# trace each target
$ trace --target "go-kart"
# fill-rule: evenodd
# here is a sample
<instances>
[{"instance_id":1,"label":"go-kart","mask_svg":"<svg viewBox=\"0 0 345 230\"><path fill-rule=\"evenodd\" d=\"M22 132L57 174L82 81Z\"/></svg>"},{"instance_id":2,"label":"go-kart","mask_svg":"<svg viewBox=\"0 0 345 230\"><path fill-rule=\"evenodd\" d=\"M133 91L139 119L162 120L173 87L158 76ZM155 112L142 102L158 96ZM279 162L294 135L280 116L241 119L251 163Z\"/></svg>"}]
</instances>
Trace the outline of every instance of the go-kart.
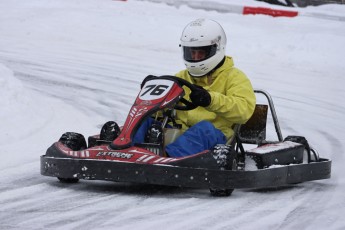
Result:
<instances>
[{"instance_id":1,"label":"go-kart","mask_svg":"<svg viewBox=\"0 0 345 230\"><path fill-rule=\"evenodd\" d=\"M82 134L71 132L64 133L58 141L52 144L41 158L41 175L56 177L63 182L78 182L79 179L142 183L161 185L210 189L211 194L217 196L229 196L235 188L267 188L284 186L303 182L331 178L331 160L320 158L317 151L310 146L305 138L300 136L289 136L283 139L271 96L267 92L255 89L255 93L264 95L268 102L267 104L257 104L254 114L246 124L233 127L235 134L224 144L217 145L213 148L190 156L177 158L169 157L164 154L164 146L172 142L180 135L181 131L175 121L174 110L190 110L197 107L191 102L185 99L184 86L192 90L195 86L187 81L173 76L160 76L149 80L144 83L121 129L113 122L107 122L103 127L101 133L88 138L88 145ZM159 118L161 127L164 132L164 143L133 143L133 137L140 126L146 119L154 117L155 114L160 114ZM266 131L268 108L271 114L278 140L274 141L266 140ZM252 167L246 167L249 161ZM254 148L247 148L255 144Z\"/></svg>"}]
</instances>

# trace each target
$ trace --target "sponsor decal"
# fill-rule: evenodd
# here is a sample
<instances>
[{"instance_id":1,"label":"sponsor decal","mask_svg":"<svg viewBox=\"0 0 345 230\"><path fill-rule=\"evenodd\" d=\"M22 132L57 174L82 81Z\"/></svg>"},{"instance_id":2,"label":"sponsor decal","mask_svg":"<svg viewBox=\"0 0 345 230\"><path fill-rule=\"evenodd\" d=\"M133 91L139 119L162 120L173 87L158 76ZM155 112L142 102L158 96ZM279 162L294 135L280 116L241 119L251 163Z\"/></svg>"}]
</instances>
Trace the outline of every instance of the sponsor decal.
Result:
<instances>
[{"instance_id":1,"label":"sponsor decal","mask_svg":"<svg viewBox=\"0 0 345 230\"><path fill-rule=\"evenodd\" d=\"M147 106L152 105L152 102L149 100L146 100L142 101L139 105L143 106Z\"/></svg>"},{"instance_id":2,"label":"sponsor decal","mask_svg":"<svg viewBox=\"0 0 345 230\"><path fill-rule=\"evenodd\" d=\"M107 156L115 158L128 159L130 159L133 155L134 154L119 152L100 152L95 156Z\"/></svg>"}]
</instances>

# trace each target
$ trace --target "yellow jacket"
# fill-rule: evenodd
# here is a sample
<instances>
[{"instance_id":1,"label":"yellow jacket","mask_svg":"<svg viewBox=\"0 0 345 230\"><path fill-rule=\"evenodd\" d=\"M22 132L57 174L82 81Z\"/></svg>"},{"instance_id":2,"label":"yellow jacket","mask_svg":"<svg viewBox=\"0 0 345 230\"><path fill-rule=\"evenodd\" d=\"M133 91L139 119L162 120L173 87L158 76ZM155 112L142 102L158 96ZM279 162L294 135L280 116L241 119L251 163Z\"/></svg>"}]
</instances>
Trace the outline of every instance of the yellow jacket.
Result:
<instances>
[{"instance_id":1,"label":"yellow jacket","mask_svg":"<svg viewBox=\"0 0 345 230\"><path fill-rule=\"evenodd\" d=\"M230 128L235 124L244 124L252 115L255 109L256 99L251 83L244 73L238 69L234 67L233 59L227 56L223 64L213 72L200 78L197 78L190 76L187 70L181 71L175 75L194 84L204 87L211 95L211 104L207 107L197 107L196 109L188 111L177 111L177 123L182 124L182 128L184 131L190 127L203 120L210 121L215 127L223 132L228 139L233 135L233 130ZM184 87L186 93L185 98L189 101L190 88Z\"/></svg>"}]
</instances>

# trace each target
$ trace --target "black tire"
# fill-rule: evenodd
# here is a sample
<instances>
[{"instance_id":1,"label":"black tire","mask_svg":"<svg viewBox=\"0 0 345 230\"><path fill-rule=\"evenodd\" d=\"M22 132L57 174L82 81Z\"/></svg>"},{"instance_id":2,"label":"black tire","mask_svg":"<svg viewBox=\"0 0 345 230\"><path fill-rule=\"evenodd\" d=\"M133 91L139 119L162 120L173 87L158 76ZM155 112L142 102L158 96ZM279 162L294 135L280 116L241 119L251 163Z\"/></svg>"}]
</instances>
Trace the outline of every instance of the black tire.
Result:
<instances>
[{"instance_id":1,"label":"black tire","mask_svg":"<svg viewBox=\"0 0 345 230\"><path fill-rule=\"evenodd\" d=\"M79 179L75 178L64 178L58 177L59 181L63 183L76 183L80 180Z\"/></svg>"},{"instance_id":2,"label":"black tire","mask_svg":"<svg viewBox=\"0 0 345 230\"><path fill-rule=\"evenodd\" d=\"M217 197L226 197L231 195L234 190L235 189L218 189L210 188L210 192L212 196Z\"/></svg>"},{"instance_id":3,"label":"black tire","mask_svg":"<svg viewBox=\"0 0 345 230\"><path fill-rule=\"evenodd\" d=\"M304 145L305 149L303 156L303 163L310 163L311 161L311 149L308 142L305 137L301 136L288 136L283 140L285 141L289 141L297 143ZM308 159L305 159L306 158Z\"/></svg>"},{"instance_id":4,"label":"black tire","mask_svg":"<svg viewBox=\"0 0 345 230\"><path fill-rule=\"evenodd\" d=\"M63 134L59 140L59 142L63 143L64 145L74 151L82 150L87 148L86 140L85 139L83 135L78 133L72 132L67 132Z\"/></svg>"},{"instance_id":5,"label":"black tire","mask_svg":"<svg viewBox=\"0 0 345 230\"><path fill-rule=\"evenodd\" d=\"M237 152L233 150L232 146L228 145L217 144L213 149L212 152L213 156L217 162L218 165L221 170L237 170L238 165L238 161ZM212 196L221 197L230 196L234 190L233 188L218 188L210 187L210 192Z\"/></svg>"},{"instance_id":6,"label":"black tire","mask_svg":"<svg viewBox=\"0 0 345 230\"><path fill-rule=\"evenodd\" d=\"M72 132L67 132L63 134L59 140L59 142L63 143L64 145L74 151L82 150L87 148L86 141L83 135L78 133ZM66 178L56 177L58 178L60 182L67 183L76 183L80 180L77 178Z\"/></svg>"},{"instance_id":7,"label":"black tire","mask_svg":"<svg viewBox=\"0 0 345 230\"><path fill-rule=\"evenodd\" d=\"M115 140L115 139L120 133L120 128L116 122L112 121L107 121L103 126L100 133L100 140L107 141L111 141Z\"/></svg>"}]
</instances>

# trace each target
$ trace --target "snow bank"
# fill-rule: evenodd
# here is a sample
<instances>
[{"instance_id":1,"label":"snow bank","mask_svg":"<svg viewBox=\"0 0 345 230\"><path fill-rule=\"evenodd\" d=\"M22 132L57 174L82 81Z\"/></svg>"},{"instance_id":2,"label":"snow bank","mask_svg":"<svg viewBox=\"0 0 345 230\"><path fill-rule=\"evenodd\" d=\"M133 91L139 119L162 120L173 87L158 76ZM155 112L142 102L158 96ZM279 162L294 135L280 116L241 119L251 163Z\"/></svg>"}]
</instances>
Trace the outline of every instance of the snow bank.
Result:
<instances>
[{"instance_id":1,"label":"snow bank","mask_svg":"<svg viewBox=\"0 0 345 230\"><path fill-rule=\"evenodd\" d=\"M30 95L23 85L22 82L15 77L13 71L8 68L3 64L0 63L0 89L1 87L0 96L0 108L1 106L0 115L0 127L7 127L11 128L6 130L2 129L0 133L0 144L6 143L10 140L14 140L18 136L16 130L22 130L21 120L25 120L28 118L23 118L23 116L30 117L31 112L33 104L30 100Z\"/></svg>"},{"instance_id":2,"label":"snow bank","mask_svg":"<svg viewBox=\"0 0 345 230\"><path fill-rule=\"evenodd\" d=\"M13 108L14 107L10 106L14 101L20 101L24 102L25 100L25 91L21 81L14 77L13 71L8 68L3 64L0 63L0 86L1 90L0 92L0 96L2 100L0 101L1 111L0 110L1 118L5 113L6 115L5 110L12 110Z\"/></svg>"}]
</instances>

